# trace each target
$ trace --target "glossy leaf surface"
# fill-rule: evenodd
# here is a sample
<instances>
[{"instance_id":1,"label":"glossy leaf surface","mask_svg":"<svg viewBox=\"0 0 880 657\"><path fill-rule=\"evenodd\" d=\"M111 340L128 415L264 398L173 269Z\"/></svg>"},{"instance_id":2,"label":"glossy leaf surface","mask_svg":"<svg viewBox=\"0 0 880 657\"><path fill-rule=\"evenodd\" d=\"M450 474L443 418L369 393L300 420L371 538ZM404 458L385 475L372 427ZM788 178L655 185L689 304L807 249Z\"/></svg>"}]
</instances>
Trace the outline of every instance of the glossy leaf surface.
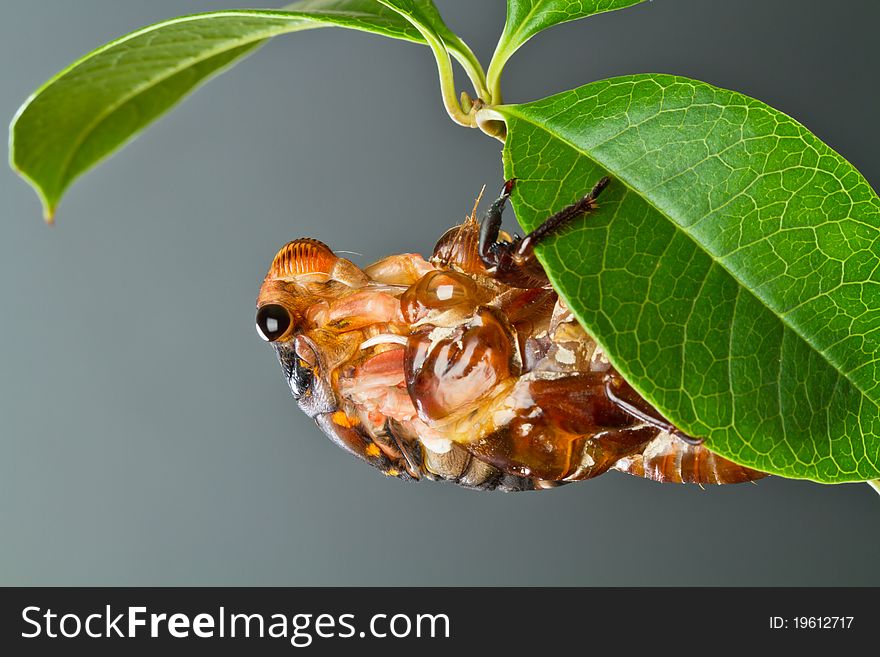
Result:
<instances>
[{"instance_id":1,"label":"glossy leaf surface","mask_svg":"<svg viewBox=\"0 0 880 657\"><path fill-rule=\"evenodd\" d=\"M551 279L624 376L678 426L694 436L705 437L709 448L739 463L784 476L831 482L874 479L880 470L880 200L862 174L794 119L756 100L694 80L662 75L635 75L600 81L529 104L497 108L507 121L508 137L504 152L505 174L520 179L512 199L523 228L532 229L546 216L580 197L604 174L613 178L597 212L538 251Z\"/></svg>"}]
</instances>

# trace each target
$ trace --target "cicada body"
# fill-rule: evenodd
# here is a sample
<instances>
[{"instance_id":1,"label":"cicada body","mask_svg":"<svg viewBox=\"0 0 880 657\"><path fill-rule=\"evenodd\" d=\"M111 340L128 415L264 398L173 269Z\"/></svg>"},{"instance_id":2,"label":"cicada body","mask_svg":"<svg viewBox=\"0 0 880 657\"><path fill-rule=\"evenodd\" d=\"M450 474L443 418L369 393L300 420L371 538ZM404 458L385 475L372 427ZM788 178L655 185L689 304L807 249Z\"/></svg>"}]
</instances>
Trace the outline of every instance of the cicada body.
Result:
<instances>
[{"instance_id":1,"label":"cicada body","mask_svg":"<svg viewBox=\"0 0 880 657\"><path fill-rule=\"evenodd\" d=\"M274 258L257 300L257 329L274 346L290 388L299 405L336 444L391 476L410 480L439 479L478 489L524 490L548 488L567 482L591 478L613 469L663 482L731 484L756 479L764 475L722 459L669 423L627 384L557 295L533 255L533 246L578 216L595 209L595 198L609 181L603 179L586 198L550 218L543 228L521 239L500 233L500 213L513 185L509 181L480 226L473 214L440 238L429 261L417 254L392 255L361 269L317 240L299 239L285 245Z\"/></svg>"}]
</instances>

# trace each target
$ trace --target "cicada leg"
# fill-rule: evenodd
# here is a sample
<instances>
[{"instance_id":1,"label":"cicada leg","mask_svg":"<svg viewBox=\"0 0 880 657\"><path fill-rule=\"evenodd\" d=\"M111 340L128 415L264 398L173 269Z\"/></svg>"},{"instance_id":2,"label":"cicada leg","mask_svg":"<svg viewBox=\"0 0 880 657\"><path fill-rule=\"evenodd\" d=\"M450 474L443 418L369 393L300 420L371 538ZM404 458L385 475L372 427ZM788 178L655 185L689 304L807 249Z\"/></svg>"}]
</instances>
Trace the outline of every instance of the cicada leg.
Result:
<instances>
[{"instance_id":1,"label":"cicada leg","mask_svg":"<svg viewBox=\"0 0 880 657\"><path fill-rule=\"evenodd\" d=\"M408 480L417 478L407 470L405 462L400 454L387 454L355 416L349 415L342 411L331 413L326 413L315 416L315 420L320 429L335 443L346 451L361 459L377 468L387 475Z\"/></svg>"},{"instance_id":2,"label":"cicada leg","mask_svg":"<svg viewBox=\"0 0 880 657\"><path fill-rule=\"evenodd\" d=\"M470 415L454 428L454 433L465 438L460 443L479 458L508 473L548 480L567 481L591 478L604 472L625 456L638 453L660 432L654 427L645 425L623 411L604 394L604 372L582 372L563 376L522 376L503 394L484 406L478 414ZM476 439L467 440L469 427L477 428L480 434Z\"/></svg>"},{"instance_id":3,"label":"cicada leg","mask_svg":"<svg viewBox=\"0 0 880 657\"><path fill-rule=\"evenodd\" d=\"M561 232L576 218L597 208L597 198L610 182L610 178L603 176L586 196L556 213L547 219L537 228L524 237L514 235L511 241L499 241L502 212L515 184L515 179L506 181L498 198L490 207L485 216L480 229L479 254L483 263L494 278L513 287L528 288L548 285L548 279L534 252L534 248L548 238Z\"/></svg>"},{"instance_id":4,"label":"cicada leg","mask_svg":"<svg viewBox=\"0 0 880 657\"><path fill-rule=\"evenodd\" d=\"M624 381L618 376L607 374L605 380L605 393L608 398L625 412L647 424L653 426L690 445L700 445L705 441L701 438L695 438L687 435L654 411L640 408L637 401L628 401L617 393L614 388L620 388ZM647 407L647 404L640 404Z\"/></svg>"},{"instance_id":5,"label":"cicada leg","mask_svg":"<svg viewBox=\"0 0 880 657\"><path fill-rule=\"evenodd\" d=\"M475 442L462 444L476 456L506 472L543 479L568 481L592 478L612 468L660 482L710 484L738 483L758 479L766 475L736 464L712 453L701 445L689 444L624 410L606 394L605 375L595 371L548 379L520 379L509 395L498 401L488 412L494 416L506 416L507 421Z\"/></svg>"},{"instance_id":6,"label":"cicada leg","mask_svg":"<svg viewBox=\"0 0 880 657\"><path fill-rule=\"evenodd\" d=\"M648 404L616 373L611 372L605 375L605 394L609 400L626 413L646 424L660 429L660 433L638 452L627 455L614 465L614 469L661 482L711 484L738 483L762 478L765 474L736 464L712 453L702 445L703 439L690 437L661 416Z\"/></svg>"}]
</instances>

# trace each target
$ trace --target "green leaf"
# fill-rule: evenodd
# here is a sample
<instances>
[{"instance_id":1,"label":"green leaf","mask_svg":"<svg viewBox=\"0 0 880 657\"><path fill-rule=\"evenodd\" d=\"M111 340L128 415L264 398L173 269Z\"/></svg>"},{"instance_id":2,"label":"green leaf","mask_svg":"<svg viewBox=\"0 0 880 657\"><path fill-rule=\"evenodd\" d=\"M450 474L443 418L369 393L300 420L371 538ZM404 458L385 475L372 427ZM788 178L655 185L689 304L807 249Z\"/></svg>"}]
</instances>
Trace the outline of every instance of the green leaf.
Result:
<instances>
[{"instance_id":1,"label":"green leaf","mask_svg":"<svg viewBox=\"0 0 880 657\"><path fill-rule=\"evenodd\" d=\"M126 143L200 84L242 58L273 36L331 25L370 32L426 45L425 37L410 21L374 0L309 0L278 10L232 10L179 17L133 32L84 56L43 85L20 108L10 127L10 164L35 188L43 203L46 219L51 221L62 194L77 177ZM456 56L466 58L470 51L458 40L450 40ZM427 13L431 3L419 2L422 11Z\"/></svg>"},{"instance_id":2,"label":"green leaf","mask_svg":"<svg viewBox=\"0 0 880 657\"><path fill-rule=\"evenodd\" d=\"M512 201L521 224L530 231L552 212L581 197L604 174L613 178L600 200L601 209L537 251L553 282L585 327L607 351L614 366L667 417L692 436L706 437L708 448L740 464L784 476L826 482L860 481L880 478L880 199L861 173L792 118L756 100L694 80L663 75L636 75L601 81L533 103L494 108L507 123L508 137L504 152L505 174L520 179Z\"/></svg>"},{"instance_id":3,"label":"green leaf","mask_svg":"<svg viewBox=\"0 0 880 657\"><path fill-rule=\"evenodd\" d=\"M499 78L507 60L527 41L537 33L555 25L614 10L625 8L646 0L507 0L507 14L504 28L488 70L488 82L491 93L491 102L500 103L501 99Z\"/></svg>"}]
</instances>

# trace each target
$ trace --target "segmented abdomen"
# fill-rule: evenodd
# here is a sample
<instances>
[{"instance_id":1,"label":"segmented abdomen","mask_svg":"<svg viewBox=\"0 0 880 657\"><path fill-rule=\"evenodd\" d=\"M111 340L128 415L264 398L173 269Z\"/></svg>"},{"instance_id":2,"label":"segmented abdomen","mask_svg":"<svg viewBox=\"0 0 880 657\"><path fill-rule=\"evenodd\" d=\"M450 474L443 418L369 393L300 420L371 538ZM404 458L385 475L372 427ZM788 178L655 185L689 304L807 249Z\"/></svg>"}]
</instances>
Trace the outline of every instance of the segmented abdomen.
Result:
<instances>
[{"instance_id":1,"label":"segmented abdomen","mask_svg":"<svg viewBox=\"0 0 880 657\"><path fill-rule=\"evenodd\" d=\"M736 464L713 453L701 445L691 445L665 433L663 433L646 445L642 453L628 456L615 463L614 469L660 482L671 483L724 484L747 482L762 478L765 474Z\"/></svg>"}]
</instances>

